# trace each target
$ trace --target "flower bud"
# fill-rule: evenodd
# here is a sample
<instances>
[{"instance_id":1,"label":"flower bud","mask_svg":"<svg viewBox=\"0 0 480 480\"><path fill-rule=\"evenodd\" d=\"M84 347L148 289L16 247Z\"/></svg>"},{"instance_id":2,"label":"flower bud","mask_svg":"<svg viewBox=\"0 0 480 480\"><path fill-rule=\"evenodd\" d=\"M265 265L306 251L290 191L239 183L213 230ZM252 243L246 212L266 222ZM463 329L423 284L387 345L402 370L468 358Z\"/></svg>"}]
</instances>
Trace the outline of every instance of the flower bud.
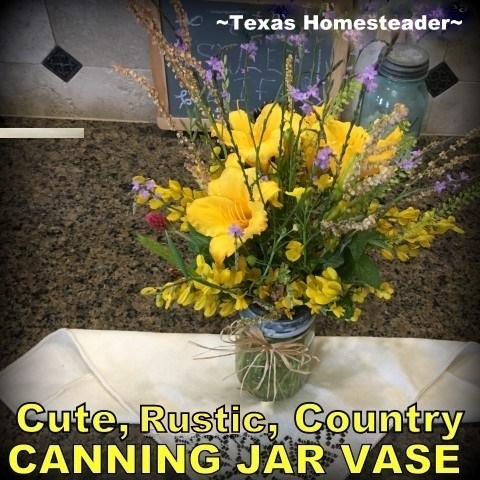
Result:
<instances>
[{"instance_id":1,"label":"flower bud","mask_svg":"<svg viewBox=\"0 0 480 480\"><path fill-rule=\"evenodd\" d=\"M166 217L162 214L157 212L150 212L145 215L145 220L149 227L156 231L161 232L168 226L169 222Z\"/></svg>"}]
</instances>

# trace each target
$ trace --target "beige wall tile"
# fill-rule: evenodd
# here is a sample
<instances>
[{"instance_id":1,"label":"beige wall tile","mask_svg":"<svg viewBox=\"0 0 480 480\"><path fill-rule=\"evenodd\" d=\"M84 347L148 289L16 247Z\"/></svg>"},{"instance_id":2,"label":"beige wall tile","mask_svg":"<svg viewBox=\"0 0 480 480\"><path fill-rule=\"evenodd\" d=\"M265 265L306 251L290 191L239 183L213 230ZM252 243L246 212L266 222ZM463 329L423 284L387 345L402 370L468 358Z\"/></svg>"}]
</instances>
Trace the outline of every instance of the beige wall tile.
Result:
<instances>
[{"instance_id":1,"label":"beige wall tile","mask_svg":"<svg viewBox=\"0 0 480 480\"><path fill-rule=\"evenodd\" d=\"M74 110L70 100L66 84L40 64L8 63L2 63L0 67L0 115L35 117L73 118Z\"/></svg>"},{"instance_id":2,"label":"beige wall tile","mask_svg":"<svg viewBox=\"0 0 480 480\"><path fill-rule=\"evenodd\" d=\"M433 99L431 106L425 133L434 135L436 134L461 135L480 125L480 82L459 82L445 92Z\"/></svg>"},{"instance_id":3,"label":"beige wall tile","mask_svg":"<svg viewBox=\"0 0 480 480\"><path fill-rule=\"evenodd\" d=\"M57 43L85 66L110 67L115 64L130 68L149 68L149 64L146 35L126 6L126 2L122 0L46 0L47 8Z\"/></svg>"},{"instance_id":4,"label":"beige wall tile","mask_svg":"<svg viewBox=\"0 0 480 480\"><path fill-rule=\"evenodd\" d=\"M0 62L31 63L40 63L55 45L44 1L32 0L14 1L0 2Z\"/></svg>"},{"instance_id":5,"label":"beige wall tile","mask_svg":"<svg viewBox=\"0 0 480 480\"><path fill-rule=\"evenodd\" d=\"M429 58L430 68L433 68L444 60L447 49L448 44L448 40L444 36L434 33L429 33L423 37L419 40L418 45L426 50L429 54Z\"/></svg>"},{"instance_id":6,"label":"beige wall tile","mask_svg":"<svg viewBox=\"0 0 480 480\"><path fill-rule=\"evenodd\" d=\"M91 67L84 67L67 86L76 117L111 120L156 122L156 114L155 107L152 101L138 84L109 68ZM149 70L135 70L138 74L147 77L151 83Z\"/></svg>"},{"instance_id":7,"label":"beige wall tile","mask_svg":"<svg viewBox=\"0 0 480 480\"><path fill-rule=\"evenodd\" d=\"M96 67L84 67L68 84L62 81L41 65L11 63L9 64L0 64L0 115L33 117L70 118L149 122L156 123L156 113L153 103L140 86L111 69ZM150 70L136 70L138 74L150 77Z\"/></svg>"}]
</instances>

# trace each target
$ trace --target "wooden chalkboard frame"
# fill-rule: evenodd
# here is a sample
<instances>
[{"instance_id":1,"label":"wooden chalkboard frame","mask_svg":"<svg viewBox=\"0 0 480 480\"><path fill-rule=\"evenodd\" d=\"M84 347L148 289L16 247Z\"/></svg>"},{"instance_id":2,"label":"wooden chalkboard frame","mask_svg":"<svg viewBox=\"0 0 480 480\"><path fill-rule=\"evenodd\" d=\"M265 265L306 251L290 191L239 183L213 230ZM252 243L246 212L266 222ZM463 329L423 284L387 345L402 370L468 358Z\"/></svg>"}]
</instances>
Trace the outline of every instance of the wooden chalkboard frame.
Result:
<instances>
[{"instance_id":1,"label":"wooden chalkboard frame","mask_svg":"<svg viewBox=\"0 0 480 480\"><path fill-rule=\"evenodd\" d=\"M150 36L148 39L148 45L152 77L153 85L164 105L166 112L170 112L165 61L163 56L152 42ZM349 51L349 44L340 35L336 35L333 42L333 63L342 62L332 75L334 86L332 93L335 94L346 72L346 68ZM206 0L213 2L223 2L253 4L272 4L272 0ZM159 112L157 112L157 126L163 130L171 130L172 123L168 120ZM353 0L339 0L334 4L343 11L353 11ZM172 117L173 125L179 130L184 129L183 124L188 122L189 118ZM160 24L160 20L157 9L153 9L157 17L158 24Z\"/></svg>"}]
</instances>

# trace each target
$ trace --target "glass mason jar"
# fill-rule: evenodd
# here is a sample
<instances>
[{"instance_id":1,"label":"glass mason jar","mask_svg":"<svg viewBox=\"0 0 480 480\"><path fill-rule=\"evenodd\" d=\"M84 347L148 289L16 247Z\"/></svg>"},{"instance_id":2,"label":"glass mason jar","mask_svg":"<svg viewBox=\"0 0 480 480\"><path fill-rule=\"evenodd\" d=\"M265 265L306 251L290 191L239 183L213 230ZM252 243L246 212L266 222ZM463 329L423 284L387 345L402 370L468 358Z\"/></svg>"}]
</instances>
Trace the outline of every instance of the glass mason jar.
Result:
<instances>
[{"instance_id":1,"label":"glass mason jar","mask_svg":"<svg viewBox=\"0 0 480 480\"><path fill-rule=\"evenodd\" d=\"M409 135L418 136L421 128L428 100L428 92L425 80L429 67L429 57L426 51L414 44L400 43L394 45L391 51L387 54L388 48L384 46L379 57L380 63L378 69L377 82L378 86L374 91L365 93L362 104L359 125L365 127L382 114L391 113L395 104L400 103L408 106L409 112L407 119L410 123Z\"/></svg>"},{"instance_id":2,"label":"glass mason jar","mask_svg":"<svg viewBox=\"0 0 480 480\"><path fill-rule=\"evenodd\" d=\"M259 320L256 324L261 330L266 341L271 345L277 344L274 349L263 349L252 343L242 343L236 345L235 363L237 375L244 389L263 401L281 400L291 397L301 389L314 365L315 361L311 355L311 348L315 335L315 318L307 307L299 307L296 311L294 317L290 319L284 316L276 320ZM260 307L253 305L247 309L239 312L242 319L254 319L265 315L265 311ZM306 347L304 355L297 355L293 351L283 350L293 343ZM279 353L274 353L275 348L279 348L278 352L285 352L288 364L283 361Z\"/></svg>"}]
</instances>

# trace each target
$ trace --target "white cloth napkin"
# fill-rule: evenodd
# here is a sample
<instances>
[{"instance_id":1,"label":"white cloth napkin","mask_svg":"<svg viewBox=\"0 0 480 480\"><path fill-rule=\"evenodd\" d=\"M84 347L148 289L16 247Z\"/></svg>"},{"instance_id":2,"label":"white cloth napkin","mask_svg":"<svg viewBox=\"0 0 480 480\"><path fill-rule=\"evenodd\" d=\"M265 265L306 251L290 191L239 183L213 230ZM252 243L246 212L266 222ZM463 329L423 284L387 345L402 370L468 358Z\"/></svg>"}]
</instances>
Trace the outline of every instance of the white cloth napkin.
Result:
<instances>
[{"instance_id":1,"label":"white cloth napkin","mask_svg":"<svg viewBox=\"0 0 480 480\"><path fill-rule=\"evenodd\" d=\"M203 441L217 445L221 453L222 470L207 477L220 479L225 472L235 472L235 464L250 461L249 444L259 442L266 451L275 443L283 443L292 454L291 461L295 467L295 445L304 442L323 446L325 474L320 477L329 480L342 480L349 472L340 448L340 444L349 444L355 459L362 444L376 444L386 432L356 433L351 426L345 433L332 433L325 429L312 433L303 433L294 425L294 414L298 406L304 403L319 405L324 412L307 416L306 423L323 422L331 411L343 411L350 415L355 411L404 411L416 402L419 413L436 410L448 412L465 411L463 421L472 422L480 421L480 343L418 339L358 337L315 337L314 353L319 359L319 364L302 390L292 399L270 403L261 402L249 394L239 390L239 382L234 374L234 356L200 360L193 358L203 350L191 342L214 348L222 343L217 335L61 329L49 335L36 346L0 373L0 397L13 412L26 402L38 402L48 411L72 411L83 402L91 413L104 409L114 412L119 423L140 423L140 405L160 405L168 412L213 412L222 405L229 413L232 405L240 405L241 417L251 411L261 412L268 422L278 422L278 434L273 443L266 433L212 434L206 437L193 433L172 434L152 432L151 436L159 443L174 448L177 443L186 444L188 451ZM252 478L292 479L292 475L277 472L273 475L256 475ZM188 471L190 478L201 478L193 471ZM301 478L319 478L312 473ZM238 473L228 478L246 478Z\"/></svg>"}]
</instances>

